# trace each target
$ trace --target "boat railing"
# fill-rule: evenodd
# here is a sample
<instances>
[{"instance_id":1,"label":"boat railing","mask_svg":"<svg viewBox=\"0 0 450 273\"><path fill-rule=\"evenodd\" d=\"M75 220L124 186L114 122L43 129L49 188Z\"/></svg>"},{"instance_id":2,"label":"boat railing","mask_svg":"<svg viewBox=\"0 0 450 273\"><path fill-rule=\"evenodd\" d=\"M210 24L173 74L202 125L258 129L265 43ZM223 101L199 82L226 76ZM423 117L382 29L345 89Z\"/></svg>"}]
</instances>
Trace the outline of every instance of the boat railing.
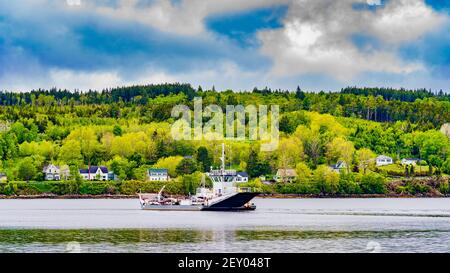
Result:
<instances>
[{"instance_id":1,"label":"boat railing","mask_svg":"<svg viewBox=\"0 0 450 273\"><path fill-rule=\"evenodd\" d=\"M255 192L259 192L260 190L256 188L252 187L240 187L239 189L238 187L238 192L249 192L247 193Z\"/></svg>"},{"instance_id":2,"label":"boat railing","mask_svg":"<svg viewBox=\"0 0 450 273\"><path fill-rule=\"evenodd\" d=\"M230 176L235 176L237 174L236 170L212 170L208 173L208 176L223 176L221 175Z\"/></svg>"}]
</instances>

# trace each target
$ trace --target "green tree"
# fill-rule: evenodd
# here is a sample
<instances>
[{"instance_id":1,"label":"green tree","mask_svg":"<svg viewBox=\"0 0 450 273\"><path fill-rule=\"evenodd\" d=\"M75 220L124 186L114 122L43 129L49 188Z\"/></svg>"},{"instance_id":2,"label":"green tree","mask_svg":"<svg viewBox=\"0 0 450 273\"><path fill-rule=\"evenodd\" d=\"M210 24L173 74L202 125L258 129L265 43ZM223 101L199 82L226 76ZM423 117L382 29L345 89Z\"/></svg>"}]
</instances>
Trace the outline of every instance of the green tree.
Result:
<instances>
[{"instance_id":1,"label":"green tree","mask_svg":"<svg viewBox=\"0 0 450 273\"><path fill-rule=\"evenodd\" d=\"M363 175L361 181L361 188L364 194L385 194L387 191L387 189L384 177L378 174L374 173L368 173L370 174Z\"/></svg>"},{"instance_id":2,"label":"green tree","mask_svg":"<svg viewBox=\"0 0 450 273\"><path fill-rule=\"evenodd\" d=\"M197 149L197 153L196 155L197 161L201 166L201 167L204 172L208 172L213 163L211 162L213 161L211 156L210 156L208 151L206 147L202 146Z\"/></svg>"},{"instance_id":3,"label":"green tree","mask_svg":"<svg viewBox=\"0 0 450 273\"><path fill-rule=\"evenodd\" d=\"M134 166L125 158L123 158L119 156L115 156L108 164L110 168L119 178L119 179L124 180L131 178L131 174Z\"/></svg>"},{"instance_id":4,"label":"green tree","mask_svg":"<svg viewBox=\"0 0 450 273\"><path fill-rule=\"evenodd\" d=\"M362 169L364 174L366 174L368 169L375 164L375 156L376 156L370 149L364 148L359 150L356 153L357 160L359 165L359 168Z\"/></svg>"},{"instance_id":5,"label":"green tree","mask_svg":"<svg viewBox=\"0 0 450 273\"><path fill-rule=\"evenodd\" d=\"M197 171L198 169L197 162L192 158L183 158L180 162L176 167L176 171L178 175L191 174Z\"/></svg>"},{"instance_id":6,"label":"green tree","mask_svg":"<svg viewBox=\"0 0 450 273\"><path fill-rule=\"evenodd\" d=\"M298 181L301 182L308 182L311 178L312 174L312 170L303 162L301 162L296 165L296 170L298 177Z\"/></svg>"},{"instance_id":7,"label":"green tree","mask_svg":"<svg viewBox=\"0 0 450 273\"><path fill-rule=\"evenodd\" d=\"M441 168L448 155L450 150L450 146L449 141L446 135L441 132L434 130L429 130L429 131L417 133L415 141L419 148L422 158L426 160L429 165L439 168Z\"/></svg>"},{"instance_id":8,"label":"green tree","mask_svg":"<svg viewBox=\"0 0 450 273\"><path fill-rule=\"evenodd\" d=\"M332 171L329 167L324 165L320 165L314 172L314 180L318 189L319 189L321 193L328 194L333 194L337 193L339 185L339 174L336 172Z\"/></svg>"},{"instance_id":9,"label":"green tree","mask_svg":"<svg viewBox=\"0 0 450 273\"><path fill-rule=\"evenodd\" d=\"M279 129L282 133L283 132L290 134L294 132L295 131L295 127L293 125L290 121L289 117L288 117L285 115L283 115L280 120L279 123Z\"/></svg>"},{"instance_id":10,"label":"green tree","mask_svg":"<svg viewBox=\"0 0 450 273\"><path fill-rule=\"evenodd\" d=\"M247 173L248 173L250 177L254 178L263 175L271 173L271 168L269 163L260 159L257 152L255 150L251 150L249 156L247 163Z\"/></svg>"},{"instance_id":11,"label":"green tree","mask_svg":"<svg viewBox=\"0 0 450 273\"><path fill-rule=\"evenodd\" d=\"M37 169L32 158L31 157L27 157L20 161L20 162L18 166L18 177L23 180L28 181L34 177L37 173Z\"/></svg>"},{"instance_id":12,"label":"green tree","mask_svg":"<svg viewBox=\"0 0 450 273\"><path fill-rule=\"evenodd\" d=\"M346 163L347 167L347 172L350 172L350 168L353 161L355 150L354 146L352 142L348 141L341 137L337 137L332 140L327 146L327 152L326 154L329 161L330 162L336 162L337 160L341 160Z\"/></svg>"},{"instance_id":13,"label":"green tree","mask_svg":"<svg viewBox=\"0 0 450 273\"><path fill-rule=\"evenodd\" d=\"M156 164L154 166L155 168L159 168L168 169L169 176L173 177L177 177L177 171L176 169L177 167L183 159L183 157L179 156L172 156L170 157L162 158L158 160Z\"/></svg>"},{"instance_id":14,"label":"green tree","mask_svg":"<svg viewBox=\"0 0 450 273\"><path fill-rule=\"evenodd\" d=\"M68 163L70 165L80 166L82 162L83 158L81 152L81 147L80 143L76 140L66 140L62 146L59 152L59 159L63 161Z\"/></svg>"},{"instance_id":15,"label":"green tree","mask_svg":"<svg viewBox=\"0 0 450 273\"><path fill-rule=\"evenodd\" d=\"M202 174L199 172L194 172L196 173L185 175L184 174L181 178L183 185L185 195L186 194L195 194L196 190L200 185Z\"/></svg>"},{"instance_id":16,"label":"green tree","mask_svg":"<svg viewBox=\"0 0 450 273\"><path fill-rule=\"evenodd\" d=\"M113 128L113 134L116 136L122 136L122 129L119 125L115 125Z\"/></svg>"}]
</instances>

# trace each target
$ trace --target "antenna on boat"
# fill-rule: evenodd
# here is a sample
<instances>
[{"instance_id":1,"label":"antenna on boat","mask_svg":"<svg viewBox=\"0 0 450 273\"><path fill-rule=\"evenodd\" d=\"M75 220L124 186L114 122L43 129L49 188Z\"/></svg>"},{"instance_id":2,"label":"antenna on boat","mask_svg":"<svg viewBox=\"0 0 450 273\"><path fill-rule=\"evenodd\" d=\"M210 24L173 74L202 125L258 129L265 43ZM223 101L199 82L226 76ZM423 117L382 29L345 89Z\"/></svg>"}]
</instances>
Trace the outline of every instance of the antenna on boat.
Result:
<instances>
[{"instance_id":1,"label":"antenna on boat","mask_svg":"<svg viewBox=\"0 0 450 273\"><path fill-rule=\"evenodd\" d=\"M222 163L221 168L222 178L222 182L225 182L225 143L222 143L222 154L221 159Z\"/></svg>"},{"instance_id":2,"label":"antenna on boat","mask_svg":"<svg viewBox=\"0 0 450 273\"><path fill-rule=\"evenodd\" d=\"M222 162L221 167L222 172L224 172L225 168L225 145L226 144L222 143L222 154L221 158L220 158Z\"/></svg>"}]
</instances>

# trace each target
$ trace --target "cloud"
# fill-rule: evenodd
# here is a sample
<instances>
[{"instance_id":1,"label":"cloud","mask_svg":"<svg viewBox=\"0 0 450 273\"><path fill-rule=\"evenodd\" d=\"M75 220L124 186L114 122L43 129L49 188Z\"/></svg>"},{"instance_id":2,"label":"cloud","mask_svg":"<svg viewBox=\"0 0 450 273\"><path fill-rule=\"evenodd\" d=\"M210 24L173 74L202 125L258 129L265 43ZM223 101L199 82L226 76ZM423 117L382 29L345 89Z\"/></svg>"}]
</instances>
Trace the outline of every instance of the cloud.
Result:
<instances>
[{"instance_id":1,"label":"cloud","mask_svg":"<svg viewBox=\"0 0 450 273\"><path fill-rule=\"evenodd\" d=\"M206 17L216 14L229 13L287 3L287 0L248 0L244 1L236 0L217 0L213 1L195 0L186 0L176 1L158 0L152 1L145 6L142 1L134 0L121 0L117 1L116 5L112 6L109 1L98 1L88 2L84 5L85 9L93 10L101 15L108 16L117 20L118 19L138 22L150 26L159 30L181 35L199 35L206 32L204 21Z\"/></svg>"},{"instance_id":2,"label":"cloud","mask_svg":"<svg viewBox=\"0 0 450 273\"><path fill-rule=\"evenodd\" d=\"M422 1L418 0L398 0L396 1L390 1L383 9L366 19L370 20L368 25L366 26L373 35L387 43L397 44L412 41L419 38L426 33L444 24L446 20L446 17L436 12Z\"/></svg>"},{"instance_id":3,"label":"cloud","mask_svg":"<svg viewBox=\"0 0 450 273\"><path fill-rule=\"evenodd\" d=\"M195 0L81 0L79 5L69 5L63 0L32 0L12 1L0 0L0 89L21 90L43 87L56 87L72 89L99 89L121 85L180 81L220 89L232 88L238 90L252 89L254 86L293 89L298 85L311 90L333 90L349 84L420 87L446 87L448 82L443 76L449 71L448 11L439 4L439 11L419 0L337 0L217 0L213 1ZM435 33L430 41L430 33Z\"/></svg>"},{"instance_id":4,"label":"cloud","mask_svg":"<svg viewBox=\"0 0 450 273\"><path fill-rule=\"evenodd\" d=\"M259 37L262 42L262 52L273 60L274 64L272 73L276 75L288 75L310 73L325 73L343 81L347 81L364 72L378 72L400 74L410 73L424 69L423 65L419 62L401 60L397 52L398 46L406 42L411 41L440 25L445 21L444 16L434 11L420 0L400 0L387 2L385 6L374 11L354 9L354 3L365 3L365 1L344 0L340 1L331 1L319 0L315 1L301 0L292 3L284 23L284 28L259 32ZM352 42L352 35L361 33L372 36L380 42L382 46L371 50L363 50Z\"/></svg>"},{"instance_id":5,"label":"cloud","mask_svg":"<svg viewBox=\"0 0 450 273\"><path fill-rule=\"evenodd\" d=\"M95 90L101 90L105 88L109 88L121 86L140 84L146 84L150 82L155 84L171 82L175 82L176 79L162 72L151 72L145 73L146 75L132 80L123 78L118 71L88 72L90 73L67 70L50 70L50 82L59 87L71 90L77 89L84 90L92 89Z\"/></svg>"},{"instance_id":6,"label":"cloud","mask_svg":"<svg viewBox=\"0 0 450 273\"><path fill-rule=\"evenodd\" d=\"M267 59L254 50L243 48L225 38L207 33L194 37L187 37L161 31L148 26L125 20L124 22L108 17L95 16L97 11L86 11L86 6L74 7L43 0L23 0L26 2L16 2L9 4L0 2L0 18L6 18L0 21L0 58L2 65L0 69L0 89L29 86L35 88L38 82L44 86L66 86L67 74L60 71L71 71L70 78L82 77L86 81L80 81L80 89L88 86L82 82L89 82L88 74L100 76L107 86L115 82L123 83L130 82L136 74L140 74L150 69L162 71L166 74L178 74L188 71L215 69L225 62L233 63L243 69L257 70L261 66L267 66ZM25 85L29 78L37 78L28 85ZM93 88L99 86L92 81ZM155 80L150 76L147 80ZM13 84L13 78L18 83Z\"/></svg>"},{"instance_id":7,"label":"cloud","mask_svg":"<svg viewBox=\"0 0 450 273\"><path fill-rule=\"evenodd\" d=\"M231 88L235 90L251 90L254 86L265 87L261 83L273 81L265 77L263 72L258 70L252 71L243 70L233 62L225 61L215 65L214 69L207 67L198 67L190 71L181 71L175 72L149 66L140 70L132 75L129 75L118 70L103 70L86 72L68 69L61 69L39 70L39 76L35 77L35 72L31 71L27 76L23 73L15 74L8 74L8 77L0 78L3 88L7 90L16 91L44 88L48 89L55 87L62 89L75 90L82 90L86 91L90 89L99 90L121 86L140 84L176 82L186 82L190 83L195 87L200 85L206 88L212 88L213 85L217 88Z\"/></svg>"}]
</instances>

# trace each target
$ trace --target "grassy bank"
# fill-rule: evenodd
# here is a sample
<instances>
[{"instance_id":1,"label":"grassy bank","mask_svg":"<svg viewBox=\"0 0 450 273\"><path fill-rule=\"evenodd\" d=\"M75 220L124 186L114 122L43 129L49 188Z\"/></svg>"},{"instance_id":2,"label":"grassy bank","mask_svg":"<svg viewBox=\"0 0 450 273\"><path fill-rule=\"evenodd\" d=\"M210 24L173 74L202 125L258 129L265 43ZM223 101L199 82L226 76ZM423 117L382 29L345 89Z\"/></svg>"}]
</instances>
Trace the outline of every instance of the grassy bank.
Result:
<instances>
[{"instance_id":1,"label":"grassy bank","mask_svg":"<svg viewBox=\"0 0 450 273\"><path fill-rule=\"evenodd\" d=\"M12 182L0 184L0 195L9 196L26 196L41 195L72 196L83 195L87 196L108 195L134 195L140 192L158 192L166 184L165 191L171 194L184 194L184 187L183 183L177 181L173 182L153 182L133 181L113 182L109 181L89 182L85 181L81 182L71 181L65 181L63 182Z\"/></svg>"},{"instance_id":2,"label":"grassy bank","mask_svg":"<svg viewBox=\"0 0 450 273\"><path fill-rule=\"evenodd\" d=\"M243 186L257 188L264 196L279 197L343 197L406 197L410 196L423 197L439 197L446 196L450 193L448 176L423 179L404 179L387 181L378 178L361 180L349 180L341 179L332 183L303 182L289 183L280 183L269 185L263 184L257 180L241 185ZM69 198L124 198L135 195L140 192L157 192L165 185L165 193L175 195L183 195L189 192L193 193L193 185L188 184L184 181L175 180L170 182L149 182L132 180L123 182L111 181L92 182L88 181L38 182L12 182L0 184L0 197L9 198L24 197L28 198L39 197L58 198L62 197Z\"/></svg>"}]
</instances>

